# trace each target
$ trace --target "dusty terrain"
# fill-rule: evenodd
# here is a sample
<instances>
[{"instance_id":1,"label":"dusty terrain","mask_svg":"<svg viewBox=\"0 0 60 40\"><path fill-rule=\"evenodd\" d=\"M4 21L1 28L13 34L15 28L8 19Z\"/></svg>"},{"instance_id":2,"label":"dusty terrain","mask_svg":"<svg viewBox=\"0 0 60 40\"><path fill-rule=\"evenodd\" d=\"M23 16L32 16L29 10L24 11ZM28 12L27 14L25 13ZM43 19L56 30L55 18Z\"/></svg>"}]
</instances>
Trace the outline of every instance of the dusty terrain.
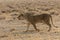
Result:
<instances>
[{"instance_id":1,"label":"dusty terrain","mask_svg":"<svg viewBox=\"0 0 60 40\"><path fill-rule=\"evenodd\" d=\"M0 0L0 40L60 40L60 18L59 20L60 16L60 0ZM32 25L31 24L30 28L28 32L23 32L25 31L27 27L27 23L26 20L19 20L18 21L17 16L22 13L26 13L27 12L33 12L37 15L38 14L47 13L52 15L53 19L54 26L55 25L59 28L55 28L53 25L51 30L52 31L48 32L49 25L48 27L46 24L39 23L37 24L37 28L40 29L40 32L35 31Z\"/></svg>"}]
</instances>

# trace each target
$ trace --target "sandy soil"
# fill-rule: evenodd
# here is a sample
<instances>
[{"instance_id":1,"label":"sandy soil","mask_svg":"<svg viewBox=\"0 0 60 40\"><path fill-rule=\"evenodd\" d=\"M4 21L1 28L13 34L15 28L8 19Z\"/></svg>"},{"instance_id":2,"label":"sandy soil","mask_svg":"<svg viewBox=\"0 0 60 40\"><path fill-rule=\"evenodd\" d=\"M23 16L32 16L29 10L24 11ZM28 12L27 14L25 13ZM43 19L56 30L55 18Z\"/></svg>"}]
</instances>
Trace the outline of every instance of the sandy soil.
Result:
<instances>
[{"instance_id":1,"label":"sandy soil","mask_svg":"<svg viewBox=\"0 0 60 40\"><path fill-rule=\"evenodd\" d=\"M0 40L60 40L60 18L59 20L60 17L60 13L59 15L60 11L60 0L0 0ZM34 12L36 14L40 14L45 13L52 14L54 26L55 25L59 28L55 28L53 25L51 30L52 31L48 32L49 26L48 26L45 24L39 23L37 24L37 28L40 29L40 32L35 31L35 30L31 24L28 32L24 32L27 28L27 24L26 20L19 20L16 18L19 14L24 13L26 12Z\"/></svg>"}]
</instances>

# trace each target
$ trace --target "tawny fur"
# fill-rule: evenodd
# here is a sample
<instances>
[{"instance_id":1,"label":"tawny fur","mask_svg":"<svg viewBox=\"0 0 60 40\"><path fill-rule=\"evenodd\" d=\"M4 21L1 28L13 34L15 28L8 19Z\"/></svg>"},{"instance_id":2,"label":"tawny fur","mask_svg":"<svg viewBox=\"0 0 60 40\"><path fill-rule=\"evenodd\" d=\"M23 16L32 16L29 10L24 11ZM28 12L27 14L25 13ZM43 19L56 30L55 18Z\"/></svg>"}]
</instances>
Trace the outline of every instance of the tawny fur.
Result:
<instances>
[{"instance_id":1,"label":"tawny fur","mask_svg":"<svg viewBox=\"0 0 60 40\"><path fill-rule=\"evenodd\" d=\"M37 29L36 24L36 23L40 23L38 22L43 23L44 23L48 25L49 26L49 30L47 31L50 31L52 26L51 24L52 22L53 26L57 27L53 24L52 20L52 16L49 14L43 14L37 15L33 15L29 13L24 13L26 14L21 14L16 18L20 19L20 17L21 17L25 18L28 22L28 26L26 31L28 31L30 23L31 24L32 24L35 29L35 30L39 31L39 29ZM50 22L51 22L51 23L50 24Z\"/></svg>"}]
</instances>

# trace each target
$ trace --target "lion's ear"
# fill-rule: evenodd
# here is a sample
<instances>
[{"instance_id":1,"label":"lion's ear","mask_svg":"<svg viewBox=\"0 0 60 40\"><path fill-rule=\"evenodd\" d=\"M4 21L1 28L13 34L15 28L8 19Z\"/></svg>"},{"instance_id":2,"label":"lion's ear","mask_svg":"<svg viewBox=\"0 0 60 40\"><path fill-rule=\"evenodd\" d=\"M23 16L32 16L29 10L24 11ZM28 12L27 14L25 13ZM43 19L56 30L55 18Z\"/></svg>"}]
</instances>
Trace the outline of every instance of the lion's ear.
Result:
<instances>
[{"instance_id":1,"label":"lion's ear","mask_svg":"<svg viewBox=\"0 0 60 40\"><path fill-rule=\"evenodd\" d=\"M19 14L22 16L23 16L23 14Z\"/></svg>"}]
</instances>

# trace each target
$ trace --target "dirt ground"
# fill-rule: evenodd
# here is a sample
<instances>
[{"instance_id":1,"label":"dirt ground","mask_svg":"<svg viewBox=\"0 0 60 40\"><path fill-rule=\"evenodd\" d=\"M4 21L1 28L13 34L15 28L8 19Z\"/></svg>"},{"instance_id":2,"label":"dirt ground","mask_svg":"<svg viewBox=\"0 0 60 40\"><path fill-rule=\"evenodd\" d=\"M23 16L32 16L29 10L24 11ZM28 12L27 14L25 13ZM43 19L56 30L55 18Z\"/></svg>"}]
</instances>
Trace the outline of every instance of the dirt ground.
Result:
<instances>
[{"instance_id":1,"label":"dirt ground","mask_svg":"<svg viewBox=\"0 0 60 40\"><path fill-rule=\"evenodd\" d=\"M60 13L59 15L60 11L60 0L0 0L0 40L60 40ZM18 20L17 17L19 14L27 12L35 12L33 13L38 14L47 13L52 15L54 25L58 26L57 27L57 28L53 26L52 27L50 32L48 32L49 26L45 25L47 24L37 23L36 25L39 30L40 28L40 31L39 32L35 31L35 30L31 24L28 32L25 32L27 28L27 21L25 20Z\"/></svg>"}]
</instances>

